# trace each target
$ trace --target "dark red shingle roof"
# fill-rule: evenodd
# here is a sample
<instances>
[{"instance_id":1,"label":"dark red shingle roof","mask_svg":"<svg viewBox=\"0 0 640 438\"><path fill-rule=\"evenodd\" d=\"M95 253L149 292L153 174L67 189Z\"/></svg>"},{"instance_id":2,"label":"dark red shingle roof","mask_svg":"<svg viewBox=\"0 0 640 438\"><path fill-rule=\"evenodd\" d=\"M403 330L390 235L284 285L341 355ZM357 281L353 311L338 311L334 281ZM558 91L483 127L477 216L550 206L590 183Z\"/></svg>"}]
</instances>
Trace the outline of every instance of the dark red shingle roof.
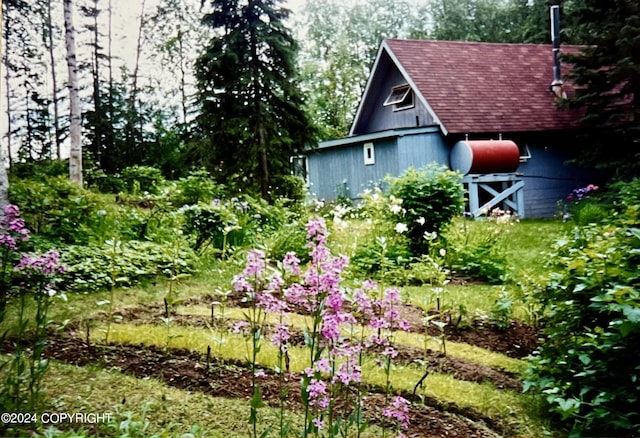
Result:
<instances>
[{"instance_id":1,"label":"dark red shingle roof","mask_svg":"<svg viewBox=\"0 0 640 438\"><path fill-rule=\"evenodd\" d=\"M493 132L514 132L574 129L580 116L577 112L558 108L555 97L549 90L553 77L553 58L551 45L533 44L514 44L386 39L385 44L426 100L448 133ZM561 52L577 52L578 46L561 46ZM570 95L572 90L566 83L565 88ZM563 65L562 74L566 73L567 66Z\"/></svg>"}]
</instances>

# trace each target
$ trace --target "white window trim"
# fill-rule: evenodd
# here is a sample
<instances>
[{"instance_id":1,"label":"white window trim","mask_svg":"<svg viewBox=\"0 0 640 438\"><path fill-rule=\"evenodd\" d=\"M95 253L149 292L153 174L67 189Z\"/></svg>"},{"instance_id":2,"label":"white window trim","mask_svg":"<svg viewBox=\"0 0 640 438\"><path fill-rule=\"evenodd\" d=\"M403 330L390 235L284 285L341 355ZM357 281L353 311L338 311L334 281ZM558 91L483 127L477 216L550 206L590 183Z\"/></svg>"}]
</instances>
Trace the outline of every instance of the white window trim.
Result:
<instances>
[{"instance_id":1,"label":"white window trim","mask_svg":"<svg viewBox=\"0 0 640 438\"><path fill-rule=\"evenodd\" d=\"M367 143L364 143L363 148L364 165L375 165L375 151L374 144L371 142Z\"/></svg>"},{"instance_id":2,"label":"white window trim","mask_svg":"<svg viewBox=\"0 0 640 438\"><path fill-rule=\"evenodd\" d=\"M413 92L409 84L404 84L392 87L390 92L387 98L383 104L383 106L389 106L393 105L393 111L397 111L412 108L415 106Z\"/></svg>"},{"instance_id":3,"label":"white window trim","mask_svg":"<svg viewBox=\"0 0 640 438\"><path fill-rule=\"evenodd\" d=\"M523 146L519 146L520 157L519 161L522 162L527 162L529 159L533 158L532 157L528 144L525 143Z\"/></svg>"}]
</instances>

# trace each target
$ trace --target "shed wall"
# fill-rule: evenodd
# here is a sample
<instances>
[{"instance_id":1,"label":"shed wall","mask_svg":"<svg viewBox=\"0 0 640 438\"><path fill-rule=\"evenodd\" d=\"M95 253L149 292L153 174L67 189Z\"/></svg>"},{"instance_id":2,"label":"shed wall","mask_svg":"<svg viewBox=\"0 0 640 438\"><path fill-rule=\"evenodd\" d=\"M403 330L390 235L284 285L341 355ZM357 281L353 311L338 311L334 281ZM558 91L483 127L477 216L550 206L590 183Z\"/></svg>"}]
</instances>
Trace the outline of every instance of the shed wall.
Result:
<instances>
[{"instance_id":1,"label":"shed wall","mask_svg":"<svg viewBox=\"0 0 640 438\"><path fill-rule=\"evenodd\" d=\"M445 143L444 139L437 130L431 133L426 133L419 135L409 135L398 138L398 160L400 173L411 166L418 168L434 162L444 165L449 167L449 163L450 147Z\"/></svg>"},{"instance_id":2,"label":"shed wall","mask_svg":"<svg viewBox=\"0 0 640 438\"><path fill-rule=\"evenodd\" d=\"M573 189L585 186L592 182L590 179L594 173L565 163L569 156L554 148L529 144L529 148L532 158L525 163L521 163L518 169L525 183L524 189L525 211L527 217L553 217L558 211L557 202L564 199Z\"/></svg>"},{"instance_id":3,"label":"shed wall","mask_svg":"<svg viewBox=\"0 0 640 438\"><path fill-rule=\"evenodd\" d=\"M375 165L364 165L364 147L365 141L356 143L338 148L328 149L321 149L315 153L311 153L308 157L309 180L311 184L309 191L312 197L331 201L343 196L354 200L366 189L371 187L373 183L380 181L388 174L397 174L399 170L398 165L398 152L396 138L389 138L381 140L374 141Z\"/></svg>"}]
</instances>

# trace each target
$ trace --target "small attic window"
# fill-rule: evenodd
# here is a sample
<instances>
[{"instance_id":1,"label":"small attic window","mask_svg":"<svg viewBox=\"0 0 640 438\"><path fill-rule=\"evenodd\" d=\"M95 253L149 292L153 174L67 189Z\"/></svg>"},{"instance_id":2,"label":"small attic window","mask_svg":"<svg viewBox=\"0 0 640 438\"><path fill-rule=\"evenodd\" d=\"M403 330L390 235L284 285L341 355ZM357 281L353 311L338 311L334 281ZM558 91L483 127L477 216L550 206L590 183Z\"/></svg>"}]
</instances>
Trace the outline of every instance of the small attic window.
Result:
<instances>
[{"instance_id":1,"label":"small attic window","mask_svg":"<svg viewBox=\"0 0 640 438\"><path fill-rule=\"evenodd\" d=\"M393 105L393 110L396 111L410 108L414 107L413 93L409 84L403 84L392 88L389 95L382 106L388 106Z\"/></svg>"}]
</instances>

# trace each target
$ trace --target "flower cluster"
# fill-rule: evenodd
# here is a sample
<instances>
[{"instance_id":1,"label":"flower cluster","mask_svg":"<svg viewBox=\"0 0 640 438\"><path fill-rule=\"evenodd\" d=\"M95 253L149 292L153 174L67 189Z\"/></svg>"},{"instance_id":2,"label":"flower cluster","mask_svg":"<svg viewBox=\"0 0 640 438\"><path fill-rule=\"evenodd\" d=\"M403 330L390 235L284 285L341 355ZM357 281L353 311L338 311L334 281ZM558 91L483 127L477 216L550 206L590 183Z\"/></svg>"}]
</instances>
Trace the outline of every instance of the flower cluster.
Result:
<instances>
[{"instance_id":1,"label":"flower cluster","mask_svg":"<svg viewBox=\"0 0 640 438\"><path fill-rule=\"evenodd\" d=\"M25 241L29 239L30 233L25 224L24 220L20 217L20 213L17 206L10 204L6 206L4 213L4 217L0 223L0 246L1 246L13 251L17 250L17 241Z\"/></svg>"},{"instance_id":2,"label":"flower cluster","mask_svg":"<svg viewBox=\"0 0 640 438\"><path fill-rule=\"evenodd\" d=\"M599 186L590 184L585 187L572 190L566 197L567 201L579 201L588 196L590 193L599 189Z\"/></svg>"},{"instance_id":3,"label":"flower cluster","mask_svg":"<svg viewBox=\"0 0 640 438\"><path fill-rule=\"evenodd\" d=\"M27 276L32 286L38 284L40 285L40 289L33 291L37 293L44 293L49 296L54 296L56 293L54 286L55 278L57 274L65 274L66 268L59 263L59 253L53 249L44 254L36 255L23 254L19 262L15 267L15 270L20 272Z\"/></svg>"},{"instance_id":4,"label":"flower cluster","mask_svg":"<svg viewBox=\"0 0 640 438\"><path fill-rule=\"evenodd\" d=\"M289 309L296 308L308 312L313 323L304 331L305 344L310 351L310 362L302 374L303 399L307 407L305 416L306 430L313 433L321 429L332 431L335 425L348 424L337 417L333 407L340 396L348 399L362 379L362 351L370 345L380 349L386 369L390 369L390 360L398 354L393 345L393 330L407 330L410 324L400 317L399 308L401 301L398 289L386 289L377 299L371 298L380 290L376 283L368 280L353 291L341 287L343 273L349 262L345 256L333 256L327 246L328 233L325 221L321 217L311 218L306 225L310 262L304 270L300 266L300 260L292 253L286 254L279 266L279 271L266 261L263 251L253 250L248 253L245 269L233 279L234 290L245 293L245 298L253 307L265 313L279 316L280 323L274 324L270 340L284 354L291 336L285 315ZM257 330L254 320L236 324L235 331L246 333L250 339L263 330ZM403 407L399 405L392 411L397 419ZM355 408L360 409L360 401L353 401ZM354 332L360 333L361 337L353 336Z\"/></svg>"},{"instance_id":5,"label":"flower cluster","mask_svg":"<svg viewBox=\"0 0 640 438\"><path fill-rule=\"evenodd\" d=\"M410 403L402 397L398 396L393 398L393 400L388 406L383 409L383 416L395 422L402 427L407 428L409 425L410 420L409 415L409 407Z\"/></svg>"}]
</instances>

